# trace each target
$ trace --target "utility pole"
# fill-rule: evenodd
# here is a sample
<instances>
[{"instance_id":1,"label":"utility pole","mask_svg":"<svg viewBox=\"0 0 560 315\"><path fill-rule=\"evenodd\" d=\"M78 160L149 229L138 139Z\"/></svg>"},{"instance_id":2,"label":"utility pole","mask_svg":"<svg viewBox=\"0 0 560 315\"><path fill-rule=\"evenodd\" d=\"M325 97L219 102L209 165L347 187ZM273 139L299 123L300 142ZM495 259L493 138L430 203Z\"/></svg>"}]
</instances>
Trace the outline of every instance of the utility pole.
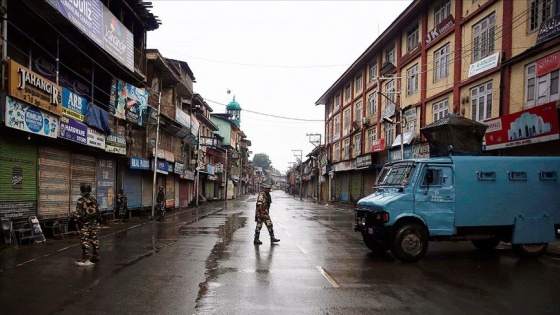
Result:
<instances>
[{"instance_id":1,"label":"utility pole","mask_svg":"<svg viewBox=\"0 0 560 315\"><path fill-rule=\"evenodd\" d=\"M154 166L153 177L152 198L153 196L152 202L152 206L151 217L153 220L155 216L155 212L156 190L156 186L158 155L159 136L160 124L160 119L161 97L161 92L159 93L158 104L158 109L156 127L156 136L154 152Z\"/></svg>"},{"instance_id":2,"label":"utility pole","mask_svg":"<svg viewBox=\"0 0 560 315\"><path fill-rule=\"evenodd\" d=\"M303 165L302 154L302 150L292 150L296 158L299 157L295 154L298 152L299 152L300 166L300 187L299 192L300 200L302 200L302 196L303 180Z\"/></svg>"},{"instance_id":3,"label":"utility pole","mask_svg":"<svg viewBox=\"0 0 560 315\"><path fill-rule=\"evenodd\" d=\"M317 199L320 203L321 199L320 197L321 195L321 183L320 179L321 175L321 169L320 160L319 156L316 158L318 170L317 183ZM321 145L321 134L320 134L314 133L316 134L305 134L310 137L309 142L316 148Z\"/></svg>"},{"instance_id":4,"label":"utility pole","mask_svg":"<svg viewBox=\"0 0 560 315\"><path fill-rule=\"evenodd\" d=\"M404 111L403 107L399 104L400 110L400 122L389 122L388 118L388 123L395 125L399 124L400 128L401 141L400 145L401 155L401 160L404 160L404 122L403 117ZM377 84L379 90L380 88L380 80L387 80L400 79L403 77L399 77L395 76L396 77L377 77ZM397 106L396 102L383 93L379 91L377 93L385 98L390 102ZM391 93L398 95L396 96L399 96L401 92L399 91L395 91ZM382 119L384 118L383 116Z\"/></svg>"}]
</instances>

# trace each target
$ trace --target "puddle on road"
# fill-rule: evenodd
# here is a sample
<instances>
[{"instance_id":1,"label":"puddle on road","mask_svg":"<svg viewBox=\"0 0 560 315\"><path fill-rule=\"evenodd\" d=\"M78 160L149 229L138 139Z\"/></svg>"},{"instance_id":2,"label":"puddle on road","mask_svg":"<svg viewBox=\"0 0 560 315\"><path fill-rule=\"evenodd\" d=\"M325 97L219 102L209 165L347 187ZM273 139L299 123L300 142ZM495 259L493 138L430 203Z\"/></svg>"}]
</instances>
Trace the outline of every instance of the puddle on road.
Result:
<instances>
[{"instance_id":1,"label":"puddle on road","mask_svg":"<svg viewBox=\"0 0 560 315\"><path fill-rule=\"evenodd\" d=\"M217 233L219 238L217 242L214 246L209 256L206 260L206 264L205 281L199 284L199 291L196 300L196 307L197 309L201 307L200 301L207 295L209 288L213 285L217 285L212 283L219 275L237 271L233 268L219 268L219 262L225 255L225 251L231 240L235 231L245 226L247 218L242 216L241 212L227 217L227 218L224 224L219 226Z\"/></svg>"}]
</instances>

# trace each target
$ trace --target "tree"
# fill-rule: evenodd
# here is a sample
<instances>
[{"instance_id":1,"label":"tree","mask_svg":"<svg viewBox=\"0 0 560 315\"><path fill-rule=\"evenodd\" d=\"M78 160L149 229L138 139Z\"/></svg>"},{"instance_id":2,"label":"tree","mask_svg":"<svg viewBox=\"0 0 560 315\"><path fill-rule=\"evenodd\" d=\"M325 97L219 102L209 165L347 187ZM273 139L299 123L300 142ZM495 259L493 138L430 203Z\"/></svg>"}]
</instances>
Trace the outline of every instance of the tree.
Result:
<instances>
[{"instance_id":1,"label":"tree","mask_svg":"<svg viewBox=\"0 0 560 315\"><path fill-rule=\"evenodd\" d=\"M260 167L263 169L268 170L272 168L271 163L272 163L268 155L264 153L258 153L254 155L253 160L253 165L256 167Z\"/></svg>"}]
</instances>

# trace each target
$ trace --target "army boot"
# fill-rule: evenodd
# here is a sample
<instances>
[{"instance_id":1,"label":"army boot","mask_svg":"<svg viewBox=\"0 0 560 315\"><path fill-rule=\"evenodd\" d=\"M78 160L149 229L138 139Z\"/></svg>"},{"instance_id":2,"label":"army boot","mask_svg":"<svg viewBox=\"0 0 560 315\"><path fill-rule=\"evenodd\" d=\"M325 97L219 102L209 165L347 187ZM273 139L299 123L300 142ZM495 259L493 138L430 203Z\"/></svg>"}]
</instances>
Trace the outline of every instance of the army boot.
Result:
<instances>
[{"instance_id":1,"label":"army boot","mask_svg":"<svg viewBox=\"0 0 560 315\"><path fill-rule=\"evenodd\" d=\"M260 232L256 232L254 238L254 245L260 245L263 243L259 240Z\"/></svg>"},{"instance_id":2,"label":"army boot","mask_svg":"<svg viewBox=\"0 0 560 315\"><path fill-rule=\"evenodd\" d=\"M270 237L271 243L279 242L281 240L276 238L275 239L274 235L271 235L271 239Z\"/></svg>"},{"instance_id":3,"label":"army boot","mask_svg":"<svg viewBox=\"0 0 560 315\"><path fill-rule=\"evenodd\" d=\"M94 252L92 258L89 260L94 263L95 263L100 261L100 257L99 252Z\"/></svg>"}]
</instances>

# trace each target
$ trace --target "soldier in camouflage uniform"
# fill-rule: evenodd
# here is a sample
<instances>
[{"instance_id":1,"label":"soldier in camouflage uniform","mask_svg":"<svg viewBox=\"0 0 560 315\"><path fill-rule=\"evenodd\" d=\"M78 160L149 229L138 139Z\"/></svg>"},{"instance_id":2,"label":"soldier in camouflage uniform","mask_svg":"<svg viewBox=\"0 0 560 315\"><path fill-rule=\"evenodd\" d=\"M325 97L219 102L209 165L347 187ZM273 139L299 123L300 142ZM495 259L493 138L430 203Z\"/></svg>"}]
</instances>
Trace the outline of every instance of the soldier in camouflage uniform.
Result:
<instances>
[{"instance_id":1,"label":"soldier in camouflage uniform","mask_svg":"<svg viewBox=\"0 0 560 315\"><path fill-rule=\"evenodd\" d=\"M97 201L94 196L91 195L91 185L83 183L80 186L81 196L78 200L76 209L73 213L74 222L76 222L76 228L80 233L80 239L83 255L83 263L94 262L100 261L99 260L100 243L98 237L98 232L101 220L101 215ZM90 243L93 248L93 256L90 256Z\"/></svg>"},{"instance_id":2,"label":"soldier in camouflage uniform","mask_svg":"<svg viewBox=\"0 0 560 315\"><path fill-rule=\"evenodd\" d=\"M117 196L117 205L118 217L122 222L126 222L128 220L126 219L128 210L127 203L127 197L123 189L122 188Z\"/></svg>"},{"instance_id":3,"label":"soldier in camouflage uniform","mask_svg":"<svg viewBox=\"0 0 560 315\"><path fill-rule=\"evenodd\" d=\"M255 230L254 240L254 244L257 245L263 244L259 239L259 238L263 223L265 224L268 230L270 237L271 243L279 242L280 240L274 237L273 225L269 213L270 205L272 202L270 194L270 186L266 185L264 188L264 192L260 192L257 197L256 209L255 220L257 222Z\"/></svg>"}]
</instances>

